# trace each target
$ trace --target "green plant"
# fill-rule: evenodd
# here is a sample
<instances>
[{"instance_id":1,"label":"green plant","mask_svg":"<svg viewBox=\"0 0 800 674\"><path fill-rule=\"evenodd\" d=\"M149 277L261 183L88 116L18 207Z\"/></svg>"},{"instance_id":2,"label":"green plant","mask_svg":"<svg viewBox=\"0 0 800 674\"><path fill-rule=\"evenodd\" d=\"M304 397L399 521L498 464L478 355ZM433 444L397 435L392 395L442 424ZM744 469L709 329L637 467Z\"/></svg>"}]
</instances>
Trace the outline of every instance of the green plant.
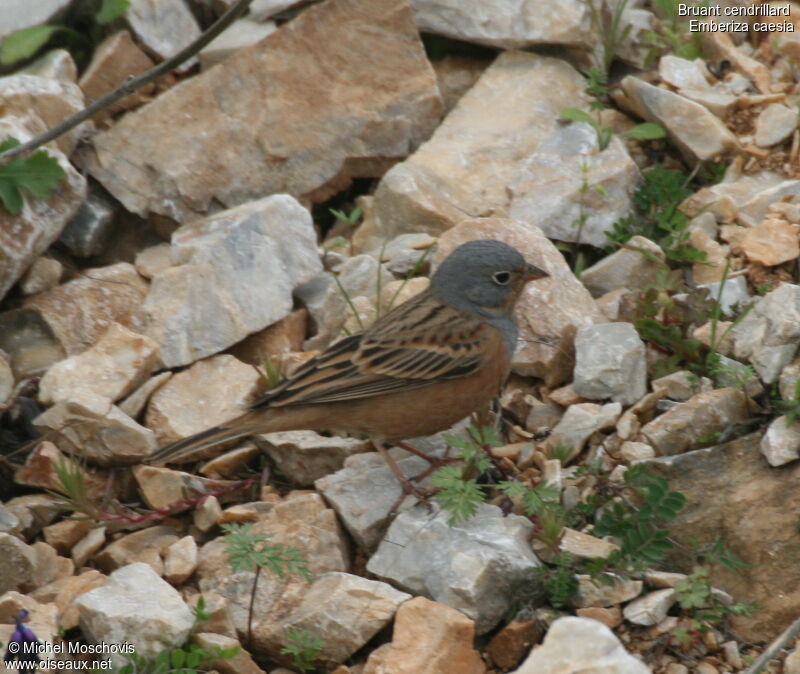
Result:
<instances>
[{"instance_id":1,"label":"green plant","mask_svg":"<svg viewBox=\"0 0 800 674\"><path fill-rule=\"evenodd\" d=\"M72 48L80 61L84 61L93 48L101 41L105 34L105 27L124 15L130 5L130 0L92 0L77 3L67 18L67 25L44 24L18 30L5 37L0 45L0 63L7 65L32 57L55 37L61 38L64 43Z\"/></svg>"},{"instance_id":2,"label":"green plant","mask_svg":"<svg viewBox=\"0 0 800 674\"><path fill-rule=\"evenodd\" d=\"M349 214L345 213L343 210L330 208L329 212L339 220L352 226L356 226L362 215L362 209L357 206L351 210Z\"/></svg>"},{"instance_id":3,"label":"green plant","mask_svg":"<svg viewBox=\"0 0 800 674\"><path fill-rule=\"evenodd\" d=\"M655 62L657 58L666 53L673 53L677 56L691 60L702 57L700 33L688 31L689 25L679 10L680 5L699 6L708 7L709 0L698 0L686 2L678 2L678 0L653 0L653 5L659 17L659 24L655 31L647 31L644 36L645 40L652 45L650 52L646 60L648 66Z\"/></svg>"},{"instance_id":4,"label":"green plant","mask_svg":"<svg viewBox=\"0 0 800 674\"><path fill-rule=\"evenodd\" d=\"M576 576L576 569L578 564L574 557L568 553L562 552L556 556L552 565L541 565L534 570L534 579L543 589L550 604L557 608L563 608L578 593L579 582Z\"/></svg>"},{"instance_id":5,"label":"green plant","mask_svg":"<svg viewBox=\"0 0 800 674\"><path fill-rule=\"evenodd\" d=\"M252 587L248 615L248 634L247 638L248 648L252 641L252 621L257 585L262 568L266 568L281 578L286 573L299 575L310 583L313 577L300 550L294 547L268 542L273 535L268 533L258 534L252 532L252 522L243 524L224 524L220 526L226 533L222 541L231 568L234 573L242 571L256 571Z\"/></svg>"},{"instance_id":6,"label":"green plant","mask_svg":"<svg viewBox=\"0 0 800 674\"><path fill-rule=\"evenodd\" d=\"M323 644L323 640L317 637L313 637L308 631L300 629L290 629L287 634L287 645L282 648L280 652L292 656L292 662L294 667L302 672L307 672L314 669L313 663L319 656Z\"/></svg>"},{"instance_id":7,"label":"green plant","mask_svg":"<svg viewBox=\"0 0 800 674\"><path fill-rule=\"evenodd\" d=\"M560 117L573 121L588 123L595 131L597 138L599 151L607 149L613 135L613 128L602 125L599 114L596 119L585 111L577 108L565 108L560 111ZM650 122L643 122L619 134L637 140L649 140L663 138L666 134L663 128L657 124Z\"/></svg>"},{"instance_id":8,"label":"green plant","mask_svg":"<svg viewBox=\"0 0 800 674\"><path fill-rule=\"evenodd\" d=\"M22 211L24 204L23 190L27 191L31 196L41 199L47 199L56 188L59 182L64 177L65 172L56 159L51 156L44 150L39 150L28 157L20 157L0 166L0 199L6 211L13 215L17 215ZM11 136L0 142L0 153L20 145L19 141Z\"/></svg>"},{"instance_id":9,"label":"green plant","mask_svg":"<svg viewBox=\"0 0 800 674\"><path fill-rule=\"evenodd\" d=\"M793 393L793 397L789 400L773 400L773 406L782 414L786 416L786 425L793 425L796 421L799 414L800 416L800 379L795 384Z\"/></svg>"},{"instance_id":10,"label":"green plant","mask_svg":"<svg viewBox=\"0 0 800 674\"><path fill-rule=\"evenodd\" d=\"M193 644L184 643L181 647L161 651L152 661L143 656L133 653L126 656L128 662L118 670L120 674L197 674L202 670L207 670L209 661L217 659L229 659L235 657L240 649L239 645L229 648L216 647L212 652ZM193 608L194 622L187 640L196 630L199 623L211 617L205 610L205 603L204 596L200 595L196 604Z\"/></svg>"}]
</instances>

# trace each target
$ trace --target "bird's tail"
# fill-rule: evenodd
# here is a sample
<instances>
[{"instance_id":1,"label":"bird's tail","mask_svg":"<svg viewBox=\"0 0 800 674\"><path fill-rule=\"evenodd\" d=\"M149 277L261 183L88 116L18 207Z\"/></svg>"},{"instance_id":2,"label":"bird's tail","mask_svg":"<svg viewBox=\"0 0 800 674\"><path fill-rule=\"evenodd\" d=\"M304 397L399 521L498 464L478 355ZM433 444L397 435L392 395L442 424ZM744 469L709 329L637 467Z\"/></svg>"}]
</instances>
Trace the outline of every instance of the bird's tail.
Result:
<instances>
[{"instance_id":1,"label":"bird's tail","mask_svg":"<svg viewBox=\"0 0 800 674\"><path fill-rule=\"evenodd\" d=\"M214 427L174 442L159 449L146 459L146 463L158 465L187 462L200 458L199 453L204 449L228 441L260 432L255 423L249 423L254 415L247 413L222 425ZM253 417L252 422L257 421Z\"/></svg>"}]
</instances>

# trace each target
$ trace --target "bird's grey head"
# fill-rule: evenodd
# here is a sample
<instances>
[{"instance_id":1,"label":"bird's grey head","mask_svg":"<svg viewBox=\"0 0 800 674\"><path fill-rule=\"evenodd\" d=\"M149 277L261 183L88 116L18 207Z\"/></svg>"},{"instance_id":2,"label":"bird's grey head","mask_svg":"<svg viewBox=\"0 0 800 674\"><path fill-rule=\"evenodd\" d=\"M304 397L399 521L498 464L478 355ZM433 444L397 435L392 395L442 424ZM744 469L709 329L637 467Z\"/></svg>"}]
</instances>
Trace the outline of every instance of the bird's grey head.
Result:
<instances>
[{"instance_id":1,"label":"bird's grey head","mask_svg":"<svg viewBox=\"0 0 800 674\"><path fill-rule=\"evenodd\" d=\"M465 243L456 248L440 265L432 277L430 289L434 296L451 305L482 317L502 329L498 322L505 324L510 321L513 326L512 308L527 281L549 275L542 270L526 262L524 258L515 248L496 240L479 240Z\"/></svg>"}]
</instances>

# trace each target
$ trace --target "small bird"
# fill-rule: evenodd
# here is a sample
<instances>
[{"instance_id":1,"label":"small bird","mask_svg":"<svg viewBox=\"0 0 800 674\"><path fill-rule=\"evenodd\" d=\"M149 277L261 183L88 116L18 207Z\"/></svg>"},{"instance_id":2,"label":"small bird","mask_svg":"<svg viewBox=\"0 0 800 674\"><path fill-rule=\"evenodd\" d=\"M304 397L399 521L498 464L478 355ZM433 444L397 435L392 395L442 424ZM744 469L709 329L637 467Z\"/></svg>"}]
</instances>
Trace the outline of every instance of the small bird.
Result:
<instances>
[{"instance_id":1,"label":"small bird","mask_svg":"<svg viewBox=\"0 0 800 674\"><path fill-rule=\"evenodd\" d=\"M496 240L476 240L459 245L437 268L427 289L385 314L365 331L337 341L262 396L245 413L224 424L169 444L149 457L149 463L162 464L189 461L202 449L240 437L280 431L311 429L368 435L406 490L411 486L385 447L387 442L431 459L403 440L428 435L444 430L492 400L509 374L518 331L512 310L526 282L548 276L544 270L528 263L515 248Z\"/></svg>"}]
</instances>

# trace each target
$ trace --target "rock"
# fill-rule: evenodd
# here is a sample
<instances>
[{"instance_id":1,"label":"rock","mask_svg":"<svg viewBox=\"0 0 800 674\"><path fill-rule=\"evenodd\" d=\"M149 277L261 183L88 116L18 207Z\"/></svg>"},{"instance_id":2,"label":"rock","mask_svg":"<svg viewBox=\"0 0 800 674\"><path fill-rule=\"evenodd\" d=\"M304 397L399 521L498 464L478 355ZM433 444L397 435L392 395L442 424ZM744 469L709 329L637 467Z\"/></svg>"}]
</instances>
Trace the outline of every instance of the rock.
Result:
<instances>
[{"instance_id":1,"label":"rock","mask_svg":"<svg viewBox=\"0 0 800 674\"><path fill-rule=\"evenodd\" d=\"M41 529L51 523L58 517L63 514L63 500L59 497L39 493L41 494L30 494L13 498L5 502L5 509L0 513L3 517L3 521L7 521L9 512L18 522L8 530L30 539L37 535Z\"/></svg>"},{"instance_id":2,"label":"rock","mask_svg":"<svg viewBox=\"0 0 800 674\"><path fill-rule=\"evenodd\" d=\"M140 562L148 564L161 577L164 567L162 559L168 547L179 540L178 532L175 527L164 525L157 525L127 534L117 539L106 547L93 558L96 564L107 573L133 563Z\"/></svg>"},{"instance_id":3,"label":"rock","mask_svg":"<svg viewBox=\"0 0 800 674\"><path fill-rule=\"evenodd\" d=\"M321 639L323 644L318 659L336 663L343 662L368 642L377 632L388 624L401 604L412 597L408 594L396 590L386 583L365 579L348 573L330 572L318 577L306 592L298 606L280 620L270 620L260 626L260 640L268 652L277 653L286 643L286 634L290 629L303 630Z\"/></svg>"},{"instance_id":4,"label":"rock","mask_svg":"<svg viewBox=\"0 0 800 674\"><path fill-rule=\"evenodd\" d=\"M800 285L784 284L760 298L744 318L732 328L731 333L734 340L734 354L738 360L749 360L760 376L763 382L769 384L774 382L778 379L781 369L791 361L797 349L797 343L800 338Z\"/></svg>"},{"instance_id":5,"label":"rock","mask_svg":"<svg viewBox=\"0 0 800 674\"><path fill-rule=\"evenodd\" d=\"M311 493L299 495L277 504L262 504L267 510L259 514L251 530L252 535L271 534L270 543L298 547L312 574L317 575L332 571L349 571L349 555L346 542L332 510L326 508L320 495ZM252 585L254 581L254 571L232 572L222 539L218 538L205 544L200 551L197 573L198 586L202 592L214 591L228 599L231 616L239 634L246 635ZM253 624L253 651L276 656L277 652L270 650L274 642L275 624L298 607L310 586L306 581L295 574L262 574L256 590L256 603L262 621Z\"/></svg>"},{"instance_id":6,"label":"rock","mask_svg":"<svg viewBox=\"0 0 800 674\"><path fill-rule=\"evenodd\" d=\"M109 466L136 463L148 456L157 448L156 438L152 431L139 425L115 406L109 399L94 395L84 395L77 399L58 403L41 414L34 421L34 426L50 434L51 439L62 451L74 454L101 466Z\"/></svg>"},{"instance_id":7,"label":"rock","mask_svg":"<svg viewBox=\"0 0 800 674\"><path fill-rule=\"evenodd\" d=\"M255 457L261 455L261 451L252 441L247 441L232 450L224 452L210 459L199 467L198 472L213 479L222 477L225 478L236 479L241 473L242 469L246 467Z\"/></svg>"},{"instance_id":8,"label":"rock","mask_svg":"<svg viewBox=\"0 0 800 674\"><path fill-rule=\"evenodd\" d=\"M771 421L760 443L760 450L771 466L780 466L800 458L800 428L796 423L790 424L787 416L779 416Z\"/></svg>"},{"instance_id":9,"label":"rock","mask_svg":"<svg viewBox=\"0 0 800 674\"><path fill-rule=\"evenodd\" d=\"M613 428L620 416L623 406L617 402L601 405L590 403L572 404L566 411L547 439L547 446L552 447L564 446L570 449L565 462L571 460L580 453L586 440L597 431Z\"/></svg>"},{"instance_id":10,"label":"rock","mask_svg":"<svg viewBox=\"0 0 800 674\"><path fill-rule=\"evenodd\" d=\"M15 386L15 378L9 362L4 353L0 352L0 406L4 405L8 401L9 401Z\"/></svg>"},{"instance_id":11,"label":"rock","mask_svg":"<svg viewBox=\"0 0 800 674\"><path fill-rule=\"evenodd\" d=\"M166 60L197 39L201 32L196 20L184 0L133 0L128 8L125 16L131 29L143 46L162 60ZM180 66L184 69L190 67L194 61L190 61Z\"/></svg>"},{"instance_id":12,"label":"rock","mask_svg":"<svg viewBox=\"0 0 800 674\"><path fill-rule=\"evenodd\" d=\"M40 382L39 397L42 402L49 405L59 402L65 402L85 394L101 396L116 401L126 396L144 381L156 365L158 345L148 337L136 333L117 323L113 323L94 346L80 354L59 362L50 367Z\"/></svg>"},{"instance_id":13,"label":"rock","mask_svg":"<svg viewBox=\"0 0 800 674\"><path fill-rule=\"evenodd\" d=\"M721 388L705 393L698 393L686 402L675 406L643 426L641 430L643 436L659 455L663 456L681 453L712 441L721 433L737 423L745 421L750 415L747 397L740 391L730 388Z\"/></svg>"},{"instance_id":14,"label":"rock","mask_svg":"<svg viewBox=\"0 0 800 674\"><path fill-rule=\"evenodd\" d=\"M196 542L193 536L186 536L167 547L164 556L164 578L170 583L174 585L179 585L188 579L194 572L197 566L198 550Z\"/></svg>"},{"instance_id":15,"label":"rock","mask_svg":"<svg viewBox=\"0 0 800 674\"><path fill-rule=\"evenodd\" d=\"M253 45L276 30L275 22L258 22L246 18L237 20L232 24L221 34L199 52L199 57L202 68L207 69L220 62L241 48Z\"/></svg>"},{"instance_id":16,"label":"rock","mask_svg":"<svg viewBox=\"0 0 800 674\"><path fill-rule=\"evenodd\" d=\"M140 251L136 254L135 263L136 268L139 273L146 278L151 279L160 273L172 266L171 253L171 244L164 242L146 248Z\"/></svg>"},{"instance_id":17,"label":"rock","mask_svg":"<svg viewBox=\"0 0 800 674\"><path fill-rule=\"evenodd\" d=\"M389 522L391 509L402 493L399 483L381 456L375 452L357 454L345 459L343 469L319 479L315 483L316 488L334 508L357 545L367 550L373 550L380 540ZM406 476L414 476L424 471L429 466L425 460L399 449L391 449L390 453ZM415 446L420 446L418 441L414 441Z\"/></svg>"},{"instance_id":18,"label":"rock","mask_svg":"<svg viewBox=\"0 0 800 674\"><path fill-rule=\"evenodd\" d=\"M488 67L475 85L465 94L429 140L405 161L395 166L384 175L374 194L377 241L409 232L426 232L434 236L467 218L492 215L505 216L510 202L508 186L514 183L521 167L544 138L552 133L558 115L564 107L581 105L585 80L563 60L521 52L508 52L502 54Z\"/></svg>"},{"instance_id":19,"label":"rock","mask_svg":"<svg viewBox=\"0 0 800 674\"><path fill-rule=\"evenodd\" d=\"M51 146L46 151L55 159L67 175L59 181L58 186L47 199L25 197L25 204L19 214L13 215L4 208L0 211L0 298L2 298L27 269L58 237L65 225L78 209L86 193L86 180L69 162L64 154ZM22 143L47 129L40 120L29 121L24 117L17 117L9 114L0 119L0 139L12 136ZM5 95L0 86L0 105L6 106ZM48 82L43 78L36 78Z\"/></svg>"},{"instance_id":20,"label":"rock","mask_svg":"<svg viewBox=\"0 0 800 674\"><path fill-rule=\"evenodd\" d=\"M94 554L100 550L105 543L106 533L106 526L91 528L88 533L75 544L71 551L71 556L77 569L83 567L86 563Z\"/></svg>"},{"instance_id":21,"label":"rock","mask_svg":"<svg viewBox=\"0 0 800 674\"><path fill-rule=\"evenodd\" d=\"M90 520L74 520L66 519L53 524L46 526L42 531L46 542L55 548L59 553L63 554L68 553L71 548L90 531L91 525Z\"/></svg>"},{"instance_id":22,"label":"rock","mask_svg":"<svg viewBox=\"0 0 800 674\"><path fill-rule=\"evenodd\" d=\"M463 95L471 88L483 73L486 68L490 65L491 61L453 54L447 54L444 58L430 62L436 73L438 85L444 104L444 113L448 114L455 106Z\"/></svg>"},{"instance_id":23,"label":"rock","mask_svg":"<svg viewBox=\"0 0 800 674\"><path fill-rule=\"evenodd\" d=\"M717 354L715 358L714 379L717 387L723 387L738 388L752 398L756 398L764 392L764 388L758 377L751 368L736 360ZM717 348L722 351L725 346L725 340L721 340ZM720 325L717 330L726 328Z\"/></svg>"},{"instance_id":24,"label":"rock","mask_svg":"<svg viewBox=\"0 0 800 674\"><path fill-rule=\"evenodd\" d=\"M478 651L473 648L474 632L474 623L460 612L443 604L437 603L422 597L416 597L400 605L395 618L393 638L386 652L382 654L381 663L376 670L401 674L483 674L487 671ZM366 666L367 670L375 662L371 655Z\"/></svg>"},{"instance_id":25,"label":"rock","mask_svg":"<svg viewBox=\"0 0 800 674\"><path fill-rule=\"evenodd\" d=\"M142 308L148 334L160 344L160 358L167 367L183 365L213 354L236 343L251 333L262 329L289 314L292 308L292 290L321 271L311 216L297 201L286 195L274 195L186 224L173 234L171 256L175 265L155 275L148 295ZM243 259L241 249L249 250L249 254Z\"/></svg>"},{"instance_id":26,"label":"rock","mask_svg":"<svg viewBox=\"0 0 800 674\"><path fill-rule=\"evenodd\" d=\"M682 402L687 400L697 393L710 391L710 380L703 378L698 381L696 375L687 370L680 370L651 381L651 385L654 391L661 398L666 397L673 400Z\"/></svg>"},{"instance_id":27,"label":"rock","mask_svg":"<svg viewBox=\"0 0 800 674\"><path fill-rule=\"evenodd\" d=\"M624 579L615 576L611 585L593 581L591 577L580 573L577 577L579 584L578 594L572 602L577 608L598 607L610 607L634 599L642 593L643 583L639 580Z\"/></svg>"},{"instance_id":28,"label":"rock","mask_svg":"<svg viewBox=\"0 0 800 674\"><path fill-rule=\"evenodd\" d=\"M558 126L542 140L528 159L522 163L514 181L509 188L511 199L508 209L510 217L540 227L549 238L590 244L597 247L605 247L609 242L606 232L611 232L614 223L631 213L632 197L639 179L639 170L620 139L614 136L606 149L599 150L596 131L586 122ZM586 191L584 184L600 187ZM584 219L582 226L578 225L583 213Z\"/></svg>"},{"instance_id":29,"label":"rock","mask_svg":"<svg viewBox=\"0 0 800 674\"><path fill-rule=\"evenodd\" d=\"M95 183L91 183L87 198L81 205L74 217L69 221L59 237L59 242L66 246L72 254L81 257L88 257L101 253L108 242L111 235L117 208L117 204L100 188Z\"/></svg>"},{"instance_id":30,"label":"rock","mask_svg":"<svg viewBox=\"0 0 800 674\"><path fill-rule=\"evenodd\" d=\"M183 644L189 635L193 625L192 613L177 591L164 581L147 564L135 563L120 568L110 575L107 583L79 596L75 601L79 611L81 630L90 643L101 644L131 644L136 654L146 658L154 658L161 650L174 648ZM116 656L119 663L124 659Z\"/></svg>"},{"instance_id":31,"label":"rock","mask_svg":"<svg viewBox=\"0 0 800 674\"><path fill-rule=\"evenodd\" d=\"M597 621L591 619L567 616L556 620L550 628L541 647L532 651L520 668L511 674L648 674L651 670L634 656L626 652L619 640L609 628Z\"/></svg>"},{"instance_id":32,"label":"rock","mask_svg":"<svg viewBox=\"0 0 800 674\"><path fill-rule=\"evenodd\" d=\"M63 265L55 259L43 256L37 258L31 265L19 281L19 287L23 294L27 296L48 290L57 285L63 273Z\"/></svg>"},{"instance_id":33,"label":"rock","mask_svg":"<svg viewBox=\"0 0 800 674\"><path fill-rule=\"evenodd\" d=\"M664 261L665 257L661 247L644 237L638 235L633 237L621 248L582 272L580 278L581 282L595 298L617 289L626 288L633 290L646 288L654 283L660 267L653 259Z\"/></svg>"},{"instance_id":34,"label":"rock","mask_svg":"<svg viewBox=\"0 0 800 674\"><path fill-rule=\"evenodd\" d=\"M702 89L708 87L708 72L703 59L690 60L665 53L659 60L658 67L658 74L662 81L667 83L677 89L689 88L696 89Z\"/></svg>"},{"instance_id":35,"label":"rock","mask_svg":"<svg viewBox=\"0 0 800 674\"><path fill-rule=\"evenodd\" d=\"M29 589L40 589L52 582L62 579L70 578L74 574L75 570L72 560L59 556L53 547L42 541L37 541L31 545L35 559L34 568Z\"/></svg>"},{"instance_id":36,"label":"rock","mask_svg":"<svg viewBox=\"0 0 800 674\"><path fill-rule=\"evenodd\" d=\"M498 218L475 218L461 222L440 237L433 262L438 264L457 246L467 241L492 238L500 240L518 249L528 261L546 270L550 277L528 284L516 304L515 314L519 328L518 345L512 363L512 370L519 375L541 377L548 386L553 388L569 379L572 375L573 361L570 354L575 330L581 326L606 320L588 292L575 277L561 254L537 227L517 221Z\"/></svg>"},{"instance_id":37,"label":"rock","mask_svg":"<svg viewBox=\"0 0 800 674\"><path fill-rule=\"evenodd\" d=\"M755 129L755 144L761 147L770 147L778 144L789 138L797 127L798 121L798 112L780 103L771 103L763 109L756 120Z\"/></svg>"},{"instance_id":38,"label":"rock","mask_svg":"<svg viewBox=\"0 0 800 674\"><path fill-rule=\"evenodd\" d=\"M731 316L735 313L737 306L740 310L751 298L746 277L739 276L732 278L727 278L723 286L722 281L704 284L700 287L708 288L710 297L719 302L723 315L727 316Z\"/></svg>"},{"instance_id":39,"label":"rock","mask_svg":"<svg viewBox=\"0 0 800 674\"><path fill-rule=\"evenodd\" d=\"M294 484L307 487L313 486L314 481L341 469L346 459L355 454L369 451L373 449L369 440L364 440L334 436L329 437L323 436L313 431L288 431L254 436L255 441L272 459L280 471Z\"/></svg>"},{"instance_id":40,"label":"rock","mask_svg":"<svg viewBox=\"0 0 800 674\"><path fill-rule=\"evenodd\" d=\"M146 425L153 431L161 446L227 421L243 413L258 391L262 383L261 376L256 369L239 361L231 355L223 354L199 361L186 370L175 375L151 396L146 415ZM198 397L200 390L204 395Z\"/></svg>"},{"instance_id":41,"label":"rock","mask_svg":"<svg viewBox=\"0 0 800 674\"><path fill-rule=\"evenodd\" d=\"M623 443L619 450L619 454L622 459L630 463L636 461L655 457L655 451L651 446L645 443L628 441Z\"/></svg>"},{"instance_id":42,"label":"rock","mask_svg":"<svg viewBox=\"0 0 800 674\"><path fill-rule=\"evenodd\" d=\"M250 6L248 15L256 21L264 21L280 13L297 5L304 4L307 0L254 0ZM233 3L229 0L221 0L230 7Z\"/></svg>"},{"instance_id":43,"label":"rock","mask_svg":"<svg viewBox=\"0 0 800 674\"><path fill-rule=\"evenodd\" d=\"M42 322L47 326L42 331L49 329L68 356L79 354L94 345L113 321L135 332L142 332L142 325L137 315L147 291L147 284L136 272L133 266L127 263L119 263L110 266L84 270L80 277L46 292L27 299L24 304L25 310L39 314L27 320Z\"/></svg>"},{"instance_id":44,"label":"rock","mask_svg":"<svg viewBox=\"0 0 800 674\"><path fill-rule=\"evenodd\" d=\"M665 619L669 610L677 600L677 592L671 588L666 588L649 593L630 602L623 610L623 616L627 621L636 625L652 626L658 624Z\"/></svg>"},{"instance_id":45,"label":"rock","mask_svg":"<svg viewBox=\"0 0 800 674\"><path fill-rule=\"evenodd\" d=\"M525 655L530 652L532 646L540 641L542 636L542 629L535 619L529 620L512 620L495 634L487 645L485 650L493 664L503 670L509 670L517 666Z\"/></svg>"},{"instance_id":46,"label":"rock","mask_svg":"<svg viewBox=\"0 0 800 674\"><path fill-rule=\"evenodd\" d=\"M218 658L210 657L203 664L219 674L265 674L264 670L259 667L248 652L242 648L238 640L229 636L207 632L197 632L192 635L192 643L212 654L217 652L217 649L225 649L240 648L233 657Z\"/></svg>"},{"instance_id":47,"label":"rock","mask_svg":"<svg viewBox=\"0 0 800 674\"><path fill-rule=\"evenodd\" d=\"M759 452L760 434L753 434L728 443L676 456L656 459L645 463L656 474L668 479L670 490L681 492L686 498L686 505L669 525L670 535L680 547L692 540L714 541L721 537L728 549L751 566L733 571L721 567L712 569L711 584L728 592L737 600L757 601L760 607L758 614L733 618L730 627L737 636L748 641L771 641L795 620L800 599L800 571L796 563L800 549L795 523L784 514L800 507L800 497L792 487L800 476L800 464L795 463L779 468L770 467ZM669 558L667 568L689 573L693 570L691 560L679 553Z\"/></svg>"},{"instance_id":48,"label":"rock","mask_svg":"<svg viewBox=\"0 0 800 674\"><path fill-rule=\"evenodd\" d=\"M56 467L62 464L72 471L83 480L86 496L91 500L101 501L104 496L109 476L90 471L85 466L71 460L63 455L53 443L45 440L38 443L26 459L24 464L14 473L15 481L19 484L34 487L39 487L52 491L61 491L62 487Z\"/></svg>"},{"instance_id":49,"label":"rock","mask_svg":"<svg viewBox=\"0 0 800 674\"><path fill-rule=\"evenodd\" d=\"M150 378L120 403L119 407L122 412L134 419L138 417L145 408L151 396L172 377L172 372L162 372Z\"/></svg>"},{"instance_id":50,"label":"rock","mask_svg":"<svg viewBox=\"0 0 800 674\"><path fill-rule=\"evenodd\" d=\"M730 254L729 247L720 244L708 236L704 230L697 228L689 232L689 245L706 254L704 260L692 264L692 278L695 284L700 285L721 282L725 272L725 266Z\"/></svg>"},{"instance_id":51,"label":"rock","mask_svg":"<svg viewBox=\"0 0 800 674\"><path fill-rule=\"evenodd\" d=\"M69 52L65 49L51 49L28 65L16 72L23 74L27 74L75 83L77 82L77 68L74 60Z\"/></svg>"},{"instance_id":52,"label":"rock","mask_svg":"<svg viewBox=\"0 0 800 674\"><path fill-rule=\"evenodd\" d=\"M755 84L759 91L763 94L771 94L771 76L769 68L747 54L735 44L729 35L724 32L712 32L703 32L701 37L703 49L708 56L715 59L719 62L723 60L729 61L734 69L739 71Z\"/></svg>"},{"instance_id":53,"label":"rock","mask_svg":"<svg viewBox=\"0 0 800 674\"><path fill-rule=\"evenodd\" d=\"M627 76L622 81L622 87L630 102L641 116L664 127L673 141L686 157L692 161L712 159L738 147L736 138L715 115L701 105L689 100L678 94L655 86L633 76Z\"/></svg>"},{"instance_id":54,"label":"rock","mask_svg":"<svg viewBox=\"0 0 800 674\"><path fill-rule=\"evenodd\" d=\"M620 547L613 543L573 529L565 526L559 545L559 549L576 557L590 559L597 558L606 558L614 551Z\"/></svg>"},{"instance_id":55,"label":"rock","mask_svg":"<svg viewBox=\"0 0 800 674\"><path fill-rule=\"evenodd\" d=\"M474 1L456 2L445 0L411 0L419 31L441 35L452 39L505 49L522 49L537 45L554 44L586 50L590 50L597 44L589 9L579 3L565 3L555 11L553 7L533 0L526 0L512 7L503 2L484 2Z\"/></svg>"},{"instance_id":56,"label":"rock","mask_svg":"<svg viewBox=\"0 0 800 674\"><path fill-rule=\"evenodd\" d=\"M798 388L798 382L800 382L800 360L796 359L783 368L780 375L779 384L780 397L784 400L792 400L800 397L800 388Z\"/></svg>"},{"instance_id":57,"label":"rock","mask_svg":"<svg viewBox=\"0 0 800 674\"><path fill-rule=\"evenodd\" d=\"M264 363L275 357L294 352L302 351L304 340L307 332L308 318L308 313L303 307L293 311L277 322L264 329L249 336L231 348L230 353L245 363L258 367L263 367Z\"/></svg>"},{"instance_id":58,"label":"rock","mask_svg":"<svg viewBox=\"0 0 800 674\"><path fill-rule=\"evenodd\" d=\"M741 247L748 259L765 266L775 266L797 258L800 254L800 244L798 244L798 235L800 231L800 225L780 220L768 218L754 227L747 230L741 241ZM796 117L797 113L791 113Z\"/></svg>"},{"instance_id":59,"label":"rock","mask_svg":"<svg viewBox=\"0 0 800 674\"><path fill-rule=\"evenodd\" d=\"M524 586L529 586L531 571L540 564L527 541L532 526L527 519L516 515L503 516L499 507L481 504L473 518L462 524L449 526L447 513L435 508L433 515L422 505L398 514L375 553L367 564L368 571L413 593L429 596L435 600L453 607L475 620L476 633L482 634L492 629L509 609Z\"/></svg>"},{"instance_id":60,"label":"rock","mask_svg":"<svg viewBox=\"0 0 800 674\"><path fill-rule=\"evenodd\" d=\"M34 549L15 536L5 533L0 533L0 595L10 590L26 590L33 580L36 569L37 557Z\"/></svg>"},{"instance_id":61,"label":"rock","mask_svg":"<svg viewBox=\"0 0 800 674\"><path fill-rule=\"evenodd\" d=\"M634 403L647 392L647 368L644 343L631 323L618 323L602 323L580 327L576 334L575 343L576 355L573 387L578 394L589 399L607 399L627 405Z\"/></svg>"},{"instance_id":62,"label":"rock","mask_svg":"<svg viewBox=\"0 0 800 674\"><path fill-rule=\"evenodd\" d=\"M128 30L120 30L106 37L94 50L91 61L82 75L79 84L85 95L88 103L92 103L117 88L128 79L141 74L153 67L155 63L135 44ZM141 89L119 100L99 113L94 119L105 119L119 112L133 107L142 100L143 96L153 90L153 85L147 85Z\"/></svg>"},{"instance_id":63,"label":"rock","mask_svg":"<svg viewBox=\"0 0 800 674\"><path fill-rule=\"evenodd\" d=\"M613 606L608 608L594 607L578 608L576 611L577 616L592 619L602 623L611 629L613 629L622 623L623 618L621 609L617 606Z\"/></svg>"},{"instance_id":64,"label":"rock","mask_svg":"<svg viewBox=\"0 0 800 674\"><path fill-rule=\"evenodd\" d=\"M68 8L71 0L42 0L34 6L30 5L26 0L8 0L4 5L4 10L0 19L0 39L16 31L46 23Z\"/></svg>"},{"instance_id":65,"label":"rock","mask_svg":"<svg viewBox=\"0 0 800 674\"><path fill-rule=\"evenodd\" d=\"M395 161L411 152L433 129L442 110L433 72L426 59L410 7L391 0L338 1L313 7L254 46L237 52L224 62L168 91L94 138L94 153L85 159L93 175L131 211L144 216L149 210L182 222L221 206L229 208L269 194L287 193L306 201L323 201L348 185L352 178L378 176ZM336 62L335 78L328 67ZM306 102L313 99L318 103L310 108ZM176 128L174 119L184 120ZM224 110L216 103L225 100Z\"/></svg>"},{"instance_id":66,"label":"rock","mask_svg":"<svg viewBox=\"0 0 800 674\"><path fill-rule=\"evenodd\" d=\"M138 484L141 495L147 506L154 509L166 509L193 498L206 495L215 491L223 490L232 483L215 480L210 480L193 474L155 466L142 465L132 468L133 475Z\"/></svg>"}]
</instances>

